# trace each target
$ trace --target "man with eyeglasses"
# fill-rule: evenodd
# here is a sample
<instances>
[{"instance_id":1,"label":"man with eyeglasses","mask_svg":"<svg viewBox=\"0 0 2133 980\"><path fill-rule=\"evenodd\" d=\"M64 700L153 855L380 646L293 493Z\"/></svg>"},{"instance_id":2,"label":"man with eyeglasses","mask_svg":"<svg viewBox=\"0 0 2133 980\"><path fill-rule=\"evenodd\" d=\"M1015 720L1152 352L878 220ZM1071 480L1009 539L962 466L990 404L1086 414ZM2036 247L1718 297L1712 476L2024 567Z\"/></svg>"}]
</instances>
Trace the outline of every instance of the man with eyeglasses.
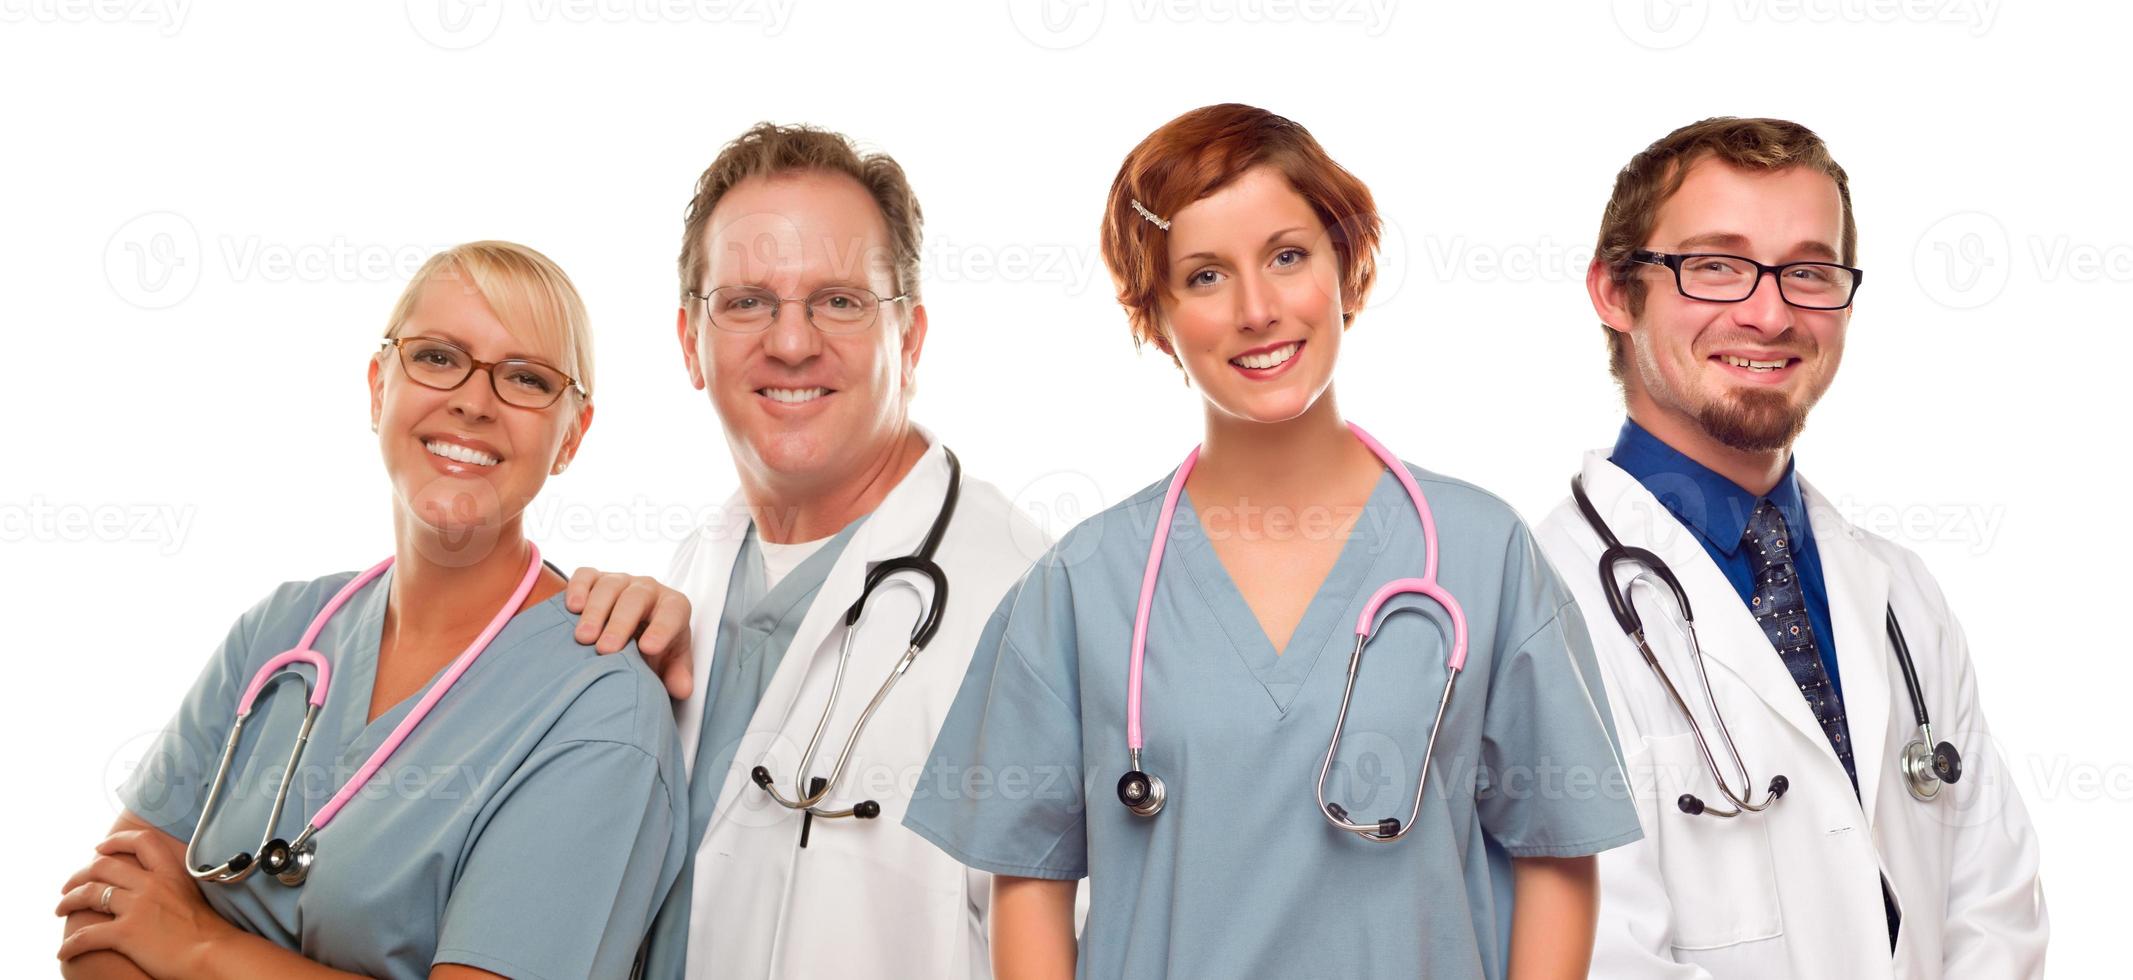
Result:
<instances>
[{"instance_id":1,"label":"man with eyeglasses","mask_svg":"<svg viewBox=\"0 0 2133 980\"><path fill-rule=\"evenodd\" d=\"M928 324L919 296L920 207L899 166L885 154L861 154L839 133L761 123L728 145L700 178L685 223L676 332L689 377L717 409L741 490L681 546L666 583L580 569L568 600L583 613L577 637L612 652L640 630L639 647L668 680L690 769L690 862L659 913L647 944L649 977L988 977L989 875L970 871L901 825L904 809L986 621L1003 594L1051 542L994 487L963 474L954 454L912 420L908 408Z\"/></svg>"},{"instance_id":2,"label":"man with eyeglasses","mask_svg":"<svg viewBox=\"0 0 2133 980\"><path fill-rule=\"evenodd\" d=\"M1863 280L1847 177L1815 133L1786 120L1714 118L1683 127L1641 151L1618 175L1586 281L1629 414L1612 449L1588 454L1569 499L1540 528L1541 545L1572 587L1596 646L1645 839L1601 855L1602 904L1592 972L1595 977L2030 977L2042 975L2047 929L2035 837L2014 784L1988 733L1966 642L1938 587L1915 554L1853 526L1795 472L1792 447L1838 369L1854 298Z\"/></svg>"}]
</instances>

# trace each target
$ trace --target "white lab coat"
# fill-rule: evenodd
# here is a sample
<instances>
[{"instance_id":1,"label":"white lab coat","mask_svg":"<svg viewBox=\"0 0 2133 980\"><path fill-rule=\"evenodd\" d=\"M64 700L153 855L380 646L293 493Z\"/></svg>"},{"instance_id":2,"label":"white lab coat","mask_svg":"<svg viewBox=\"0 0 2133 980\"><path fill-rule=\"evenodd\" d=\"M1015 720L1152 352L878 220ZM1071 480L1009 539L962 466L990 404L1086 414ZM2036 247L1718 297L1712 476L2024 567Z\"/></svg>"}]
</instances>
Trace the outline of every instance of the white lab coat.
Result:
<instances>
[{"instance_id":1,"label":"white lab coat","mask_svg":"<svg viewBox=\"0 0 2133 980\"><path fill-rule=\"evenodd\" d=\"M1854 527L1811 487L1801 483L1824 575L1860 791L1858 796L1781 659L1697 537L1635 479L1595 452L1582 465L1585 492L1624 545L1649 548L1672 567L1695 612L1712 692L1753 777L1755 801L1775 773L1789 777L1790 792L1765 812L1731 819L1683 814L1674 803L1684 791L1723 804L1689 726L1610 612L1598 577L1599 540L1567 498L1538 530L1543 550L1570 586L1593 637L1645 838L1599 856L1602 897L1592 976L1613 978L2022 978L2042 975L2048 926L2038 873L2038 844L2013 780L1986 726L1966 641L1934 580L1912 552ZM1928 804L1910 797L1896 761L1917 726L1883 623L1892 603L1916 665L1936 739L1953 742L1964 758L1963 776ZM1671 595L1653 579L1641 577L1631 591L1648 639L1729 773L1730 762L1708 710ZM1891 957L1880 886L1884 874L1902 915L1899 944Z\"/></svg>"},{"instance_id":2,"label":"white lab coat","mask_svg":"<svg viewBox=\"0 0 2133 980\"><path fill-rule=\"evenodd\" d=\"M797 765L825 705L844 633L841 616L858 595L869 563L915 552L936 515L948 483L948 465L937 441L848 541L781 660L727 774L691 773L691 779L725 779L696 858L687 966L690 977L805 978L849 977L950 979L990 977L987 935L990 876L964 867L901 823L937 731L961 683L982 628L1002 596L1051 542L997 488L964 474L958 506L935 557L948 579L949 597L936 634L871 719L826 807L843 808L867 798L882 805L878 819L814 819L807 848L798 847L802 816L775 804L747 776L756 764L768 765L786 797L798 796ZM751 518L738 494L679 550L670 582L694 602L695 688L676 711L685 758L693 768L717 629L732 566ZM922 610L917 588L894 585L915 577L903 574L877 589L853 644L850 665L811 774L826 777L858 716L903 652Z\"/></svg>"}]
</instances>

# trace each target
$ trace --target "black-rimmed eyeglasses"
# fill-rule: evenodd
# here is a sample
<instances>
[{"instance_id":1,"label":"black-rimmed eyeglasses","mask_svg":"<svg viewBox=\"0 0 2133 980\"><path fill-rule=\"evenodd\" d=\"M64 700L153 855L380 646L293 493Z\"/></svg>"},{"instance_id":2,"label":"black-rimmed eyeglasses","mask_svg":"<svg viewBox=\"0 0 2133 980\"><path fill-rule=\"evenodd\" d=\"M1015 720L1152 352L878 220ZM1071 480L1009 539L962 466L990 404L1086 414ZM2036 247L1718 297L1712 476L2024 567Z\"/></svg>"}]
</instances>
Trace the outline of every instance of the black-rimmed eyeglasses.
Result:
<instances>
[{"instance_id":1,"label":"black-rimmed eyeglasses","mask_svg":"<svg viewBox=\"0 0 2133 980\"><path fill-rule=\"evenodd\" d=\"M1751 297L1766 274L1775 276L1782 299L1792 306L1812 310L1835 310L1847 308L1863 278L1863 270L1833 263L1807 261L1768 265L1746 257L1719 253L1672 254L1639 249L1629 256L1633 262L1662 266L1673 271L1679 293L1688 298L1710 302L1738 303Z\"/></svg>"}]
</instances>

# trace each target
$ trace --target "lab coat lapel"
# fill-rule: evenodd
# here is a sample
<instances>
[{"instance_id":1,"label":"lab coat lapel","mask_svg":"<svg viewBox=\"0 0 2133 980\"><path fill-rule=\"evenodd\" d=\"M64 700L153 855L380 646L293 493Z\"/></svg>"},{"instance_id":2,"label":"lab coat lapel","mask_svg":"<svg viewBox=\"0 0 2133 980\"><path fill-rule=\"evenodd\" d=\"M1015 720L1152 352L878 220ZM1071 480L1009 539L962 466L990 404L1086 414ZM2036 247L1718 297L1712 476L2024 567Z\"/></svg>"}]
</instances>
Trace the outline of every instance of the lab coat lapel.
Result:
<instances>
[{"instance_id":1,"label":"lab coat lapel","mask_svg":"<svg viewBox=\"0 0 2133 980\"><path fill-rule=\"evenodd\" d=\"M744 498L737 492L721 506L712 525L699 531L696 554L684 558L674 570L670 585L694 597L699 603L691 623L693 659L692 667L693 684L690 696L674 708L685 767L693 773L718 632L718 621L738 553L750 525Z\"/></svg>"},{"instance_id":2,"label":"lab coat lapel","mask_svg":"<svg viewBox=\"0 0 2133 980\"><path fill-rule=\"evenodd\" d=\"M1882 775L1890 769L1886 759L1891 704L1890 654L1885 629L1890 575L1885 564L1867 552L1858 539L1859 532L1820 493L1802 479L1801 483L1824 577L1848 727L1862 806L1871 826Z\"/></svg>"},{"instance_id":3,"label":"lab coat lapel","mask_svg":"<svg viewBox=\"0 0 2133 980\"><path fill-rule=\"evenodd\" d=\"M841 625L844 613L859 595L871 563L917 550L936 513L947 485L947 466L941 445L936 441L860 527L837 559L805 615L751 719L748 732L775 732L797 752L804 747L821 715L822 703L799 704L799 696L816 658L838 656L837 643L824 644ZM871 696L876 676L861 670L847 676L844 700L856 705ZM729 815L740 792L722 792L704 839L709 842ZM847 734L839 717L833 717L824 738L842 740ZM735 758L735 767L753 766L756 760ZM789 795L802 787L787 787Z\"/></svg>"},{"instance_id":4,"label":"lab coat lapel","mask_svg":"<svg viewBox=\"0 0 2133 980\"><path fill-rule=\"evenodd\" d=\"M1695 536L1638 481L1609 461L1604 451L1588 453L1583 473L1587 493L1597 510L1627 547L1647 547L1669 565L1690 599L1703 655L1738 677L1772 711L1836 761L1815 718L1780 657L1735 590ZM1670 596L1662 602L1639 602L1638 607L1649 637L1678 626ZM1687 693L1693 677L1675 677L1693 706L1700 700ZM1634 566L1620 566L1616 581L1628 582ZM1676 668L1662 659L1671 673Z\"/></svg>"}]
</instances>

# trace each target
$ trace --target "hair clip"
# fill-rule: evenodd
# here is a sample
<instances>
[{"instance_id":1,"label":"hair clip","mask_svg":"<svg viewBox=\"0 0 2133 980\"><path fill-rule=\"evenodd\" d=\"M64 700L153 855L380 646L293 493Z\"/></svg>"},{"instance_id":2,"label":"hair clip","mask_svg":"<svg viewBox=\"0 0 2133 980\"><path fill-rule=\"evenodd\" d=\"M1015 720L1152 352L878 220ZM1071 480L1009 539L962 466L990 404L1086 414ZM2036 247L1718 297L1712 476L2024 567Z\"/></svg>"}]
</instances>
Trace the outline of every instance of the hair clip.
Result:
<instances>
[{"instance_id":1,"label":"hair clip","mask_svg":"<svg viewBox=\"0 0 2133 980\"><path fill-rule=\"evenodd\" d=\"M1137 200L1131 200L1131 205L1142 217L1162 230L1167 231L1171 225L1170 221L1159 217Z\"/></svg>"}]
</instances>

